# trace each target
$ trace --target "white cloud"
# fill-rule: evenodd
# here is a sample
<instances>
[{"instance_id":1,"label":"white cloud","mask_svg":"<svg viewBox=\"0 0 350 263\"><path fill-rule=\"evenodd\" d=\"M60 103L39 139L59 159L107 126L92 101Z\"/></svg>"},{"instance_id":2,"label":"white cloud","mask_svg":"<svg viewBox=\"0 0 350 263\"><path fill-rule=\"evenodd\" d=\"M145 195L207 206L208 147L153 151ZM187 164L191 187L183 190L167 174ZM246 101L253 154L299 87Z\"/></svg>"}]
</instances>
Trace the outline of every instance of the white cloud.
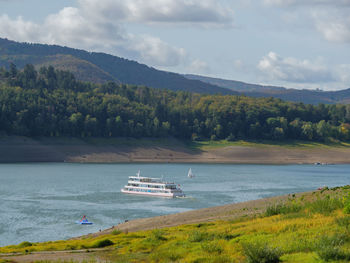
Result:
<instances>
[{"instance_id":1,"label":"white cloud","mask_svg":"<svg viewBox=\"0 0 350 263\"><path fill-rule=\"evenodd\" d=\"M322 34L325 39L332 42L346 43L350 43L350 0L263 0L263 3L267 5L283 7L288 13L293 12L296 8L298 16L305 14L312 19L315 29Z\"/></svg>"},{"instance_id":2,"label":"white cloud","mask_svg":"<svg viewBox=\"0 0 350 263\"><path fill-rule=\"evenodd\" d=\"M350 64L337 64L329 66L325 60L320 58L314 60L298 59L292 57L284 58L273 52L270 52L260 60L257 67L260 72L262 79L261 79L264 84L270 84L272 81L278 85L290 87L298 89L310 89L333 90L348 89L350 81Z\"/></svg>"},{"instance_id":3,"label":"white cloud","mask_svg":"<svg viewBox=\"0 0 350 263\"><path fill-rule=\"evenodd\" d=\"M18 17L17 19L13 20L8 17L9 16L5 14L0 16L0 32L2 36L21 41L33 41L39 38L40 38L40 33L41 29L39 25L36 24L29 21L24 21L22 17Z\"/></svg>"},{"instance_id":4,"label":"white cloud","mask_svg":"<svg viewBox=\"0 0 350 263\"><path fill-rule=\"evenodd\" d=\"M142 60L154 65L167 66L165 67L171 66L175 66L180 64L185 61L186 53L185 49L181 48L174 47L162 41L161 39L145 35L143 36L137 36L129 35L129 47L133 50L138 52Z\"/></svg>"},{"instance_id":5,"label":"white cloud","mask_svg":"<svg viewBox=\"0 0 350 263\"><path fill-rule=\"evenodd\" d=\"M314 11L313 16L315 23L316 28L323 36L323 37L329 41L342 43L343 42L350 43L350 22L349 9L346 9L345 12L340 10L334 11L333 12L329 11Z\"/></svg>"},{"instance_id":6,"label":"white cloud","mask_svg":"<svg viewBox=\"0 0 350 263\"><path fill-rule=\"evenodd\" d=\"M244 66L244 64L242 60L238 59L234 60L233 64L236 70L237 69L242 69Z\"/></svg>"},{"instance_id":7,"label":"white cloud","mask_svg":"<svg viewBox=\"0 0 350 263\"><path fill-rule=\"evenodd\" d=\"M268 5L275 5L284 6L293 4L296 0L264 0L263 2Z\"/></svg>"},{"instance_id":8,"label":"white cloud","mask_svg":"<svg viewBox=\"0 0 350 263\"><path fill-rule=\"evenodd\" d=\"M102 51L112 53L155 66L166 67L176 66L185 61L186 53L183 48L174 47L158 38L147 35L135 35L125 32L121 24L116 23L112 20L101 20L95 19L85 12L85 9L70 7L66 7L57 13L49 15L41 25L29 21L25 21L20 17L12 19L5 15L0 16L0 36L19 41L64 45L91 50Z\"/></svg>"},{"instance_id":9,"label":"white cloud","mask_svg":"<svg viewBox=\"0 0 350 263\"><path fill-rule=\"evenodd\" d=\"M349 84L350 82L350 64L340 64L336 69L337 76L338 76L341 82ZM350 86L346 87L349 88L349 87Z\"/></svg>"},{"instance_id":10,"label":"white cloud","mask_svg":"<svg viewBox=\"0 0 350 263\"><path fill-rule=\"evenodd\" d=\"M264 3L270 5L286 6L297 5L321 5L340 6L345 6L350 5L350 0L263 0Z\"/></svg>"},{"instance_id":11,"label":"white cloud","mask_svg":"<svg viewBox=\"0 0 350 263\"><path fill-rule=\"evenodd\" d=\"M194 74L209 74L211 70L210 69L209 65L205 62L201 60L197 59L193 60L187 70L189 73Z\"/></svg>"},{"instance_id":12,"label":"white cloud","mask_svg":"<svg viewBox=\"0 0 350 263\"><path fill-rule=\"evenodd\" d=\"M123 23L129 22L140 23L193 25L207 27L221 27L232 26L232 10L213 0L85 0L78 0L78 7L65 7L57 13L47 16L43 24L39 24L27 21L20 17L12 19L6 15L0 16L0 35L17 41L34 42L63 45L95 51L102 51L112 53L159 67L171 67L186 63L191 63L185 50L180 47L175 47L154 36L146 35L137 35L126 32Z\"/></svg>"},{"instance_id":13,"label":"white cloud","mask_svg":"<svg viewBox=\"0 0 350 263\"><path fill-rule=\"evenodd\" d=\"M100 20L106 19L116 21L123 21L141 23L163 23L194 25L204 26L209 27L213 26L217 27L228 26L232 26L233 22L233 11L229 7L221 5L218 1L210 0L131 0L78 0L79 4L83 8L84 12L88 13Z\"/></svg>"},{"instance_id":14,"label":"white cloud","mask_svg":"<svg viewBox=\"0 0 350 263\"><path fill-rule=\"evenodd\" d=\"M310 61L308 60L300 60L291 57L285 58L280 57L275 52L270 52L268 55L263 57L260 61L258 65L258 69L266 76L271 80L275 80L288 82L295 83L324 83L331 82L335 80L333 74L324 64L321 60Z\"/></svg>"}]
</instances>

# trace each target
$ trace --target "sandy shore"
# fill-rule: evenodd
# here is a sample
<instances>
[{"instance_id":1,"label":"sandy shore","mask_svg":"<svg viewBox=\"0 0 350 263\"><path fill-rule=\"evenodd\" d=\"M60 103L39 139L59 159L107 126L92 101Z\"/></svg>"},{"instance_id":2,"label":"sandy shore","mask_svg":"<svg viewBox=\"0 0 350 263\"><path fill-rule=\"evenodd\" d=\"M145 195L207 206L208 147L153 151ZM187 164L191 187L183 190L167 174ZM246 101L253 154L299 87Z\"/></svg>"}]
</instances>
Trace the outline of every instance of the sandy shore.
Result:
<instances>
[{"instance_id":1,"label":"sandy shore","mask_svg":"<svg viewBox=\"0 0 350 263\"><path fill-rule=\"evenodd\" d=\"M192 150L180 141L170 139L168 143L160 143L150 141L147 145L131 145L109 142L108 140L101 143L93 143L78 139L47 138L35 139L23 137L16 137L12 136L0 138L0 163L21 162L52 162L107 163L200 163L230 163L253 164L303 164L319 162L322 163L350 163L350 147L327 147L307 148L273 146L259 147L253 147L233 146L209 149L210 150Z\"/></svg>"}]
</instances>

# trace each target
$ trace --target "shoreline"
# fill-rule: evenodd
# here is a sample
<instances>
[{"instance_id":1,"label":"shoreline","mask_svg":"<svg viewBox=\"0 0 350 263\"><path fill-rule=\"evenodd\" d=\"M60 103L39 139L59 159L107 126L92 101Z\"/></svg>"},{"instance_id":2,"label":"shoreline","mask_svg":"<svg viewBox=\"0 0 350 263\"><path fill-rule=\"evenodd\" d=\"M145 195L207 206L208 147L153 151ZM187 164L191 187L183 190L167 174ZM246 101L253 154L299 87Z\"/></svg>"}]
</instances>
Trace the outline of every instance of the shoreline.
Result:
<instances>
[{"instance_id":1,"label":"shoreline","mask_svg":"<svg viewBox=\"0 0 350 263\"><path fill-rule=\"evenodd\" d=\"M313 194L319 192L324 196L335 193L333 189L328 189L324 191L313 190L309 192L291 193L286 195L263 198L260 199L199 209L174 214L145 218L131 220L101 231L73 238L68 239L62 242L96 239L109 235L116 235L112 232L121 233L127 235L134 232L141 232L153 230L159 230L164 228L195 226L198 228L202 226L209 226L218 222L227 222L238 223L255 219L264 213L269 206L280 204L293 200L297 198L302 198L304 203L314 200L320 196ZM28 253L4 253L0 254L0 260L10 260L10 262L25 262L27 263L36 261L61 259L77 262L82 262L93 259L97 262L105 262L106 257L112 250L108 248L87 249L74 250L49 250L35 251ZM134 236L131 234L130 237Z\"/></svg>"},{"instance_id":2,"label":"shoreline","mask_svg":"<svg viewBox=\"0 0 350 263\"><path fill-rule=\"evenodd\" d=\"M174 139L94 139L86 140L74 138L32 138L12 136L0 137L0 163L5 163L52 162L61 163L65 162L72 163L191 163L230 164L312 164L316 163L335 164L350 164L350 147L323 146L309 147L296 146L290 147L275 145L260 144L248 145L226 145L215 147L192 148L181 141Z\"/></svg>"},{"instance_id":3,"label":"shoreline","mask_svg":"<svg viewBox=\"0 0 350 263\"><path fill-rule=\"evenodd\" d=\"M225 220L233 220L258 215L264 212L268 206L288 201L291 197L311 196L313 192L319 192L316 189L310 192L290 193L285 195L268 197L236 203L232 203L223 205L191 210L189 211L177 213L144 218L133 219L119 224L103 230L102 231L68 239L69 240L84 239L90 237L95 237L110 234L116 229L125 233L143 231L166 228L199 223L207 223L212 221Z\"/></svg>"}]
</instances>

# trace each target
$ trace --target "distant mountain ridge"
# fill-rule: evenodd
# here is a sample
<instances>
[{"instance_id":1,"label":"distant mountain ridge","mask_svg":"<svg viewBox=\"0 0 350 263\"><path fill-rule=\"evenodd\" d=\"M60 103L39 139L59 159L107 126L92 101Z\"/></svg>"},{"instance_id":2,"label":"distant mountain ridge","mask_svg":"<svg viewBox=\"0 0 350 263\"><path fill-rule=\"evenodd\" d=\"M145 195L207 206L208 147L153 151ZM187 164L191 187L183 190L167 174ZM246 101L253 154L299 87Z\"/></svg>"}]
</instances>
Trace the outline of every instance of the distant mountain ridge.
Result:
<instances>
[{"instance_id":1,"label":"distant mountain ridge","mask_svg":"<svg viewBox=\"0 0 350 263\"><path fill-rule=\"evenodd\" d=\"M11 62L22 68L27 64L32 64L37 67L43 65L52 65L59 69L70 70L79 80L95 82L96 83L110 81L114 81L125 84L140 85L161 89L178 90L201 93L216 94L214 93L229 94L239 94L232 90L224 88L197 80L190 80L179 74L158 70L143 64L133 61L103 53L92 52L54 45L36 44L22 43L0 38L0 66L8 66Z\"/></svg>"},{"instance_id":2,"label":"distant mountain ridge","mask_svg":"<svg viewBox=\"0 0 350 263\"><path fill-rule=\"evenodd\" d=\"M185 74L184 76L189 79L198 80L215 85L226 88L241 92L260 92L265 91L265 92L286 90L286 88L282 87L271 86L267 86L255 84L251 84L239 81L222 79L203 76L199 75L189 74Z\"/></svg>"},{"instance_id":3,"label":"distant mountain ridge","mask_svg":"<svg viewBox=\"0 0 350 263\"><path fill-rule=\"evenodd\" d=\"M281 87L251 84L233 80L227 80L189 74L185 75L159 70L137 62L104 53L90 52L78 49L53 45L22 43L0 38L0 67L4 66L8 67L10 63L14 63L17 67L22 68L27 64L33 64L36 68L51 65L58 69L67 70L73 73L78 80L99 83L104 83L110 81L118 83L145 86L161 89L167 89L175 91L184 91L209 94L238 95L243 94L247 96L258 97L274 97L289 101L314 104L323 103L327 104L344 103L350 103L350 89L334 91L300 90Z\"/></svg>"},{"instance_id":4,"label":"distant mountain ridge","mask_svg":"<svg viewBox=\"0 0 350 263\"><path fill-rule=\"evenodd\" d=\"M335 91L305 90L307 89L298 90L300 89L289 89L282 87L270 86L266 86L255 84L250 84L238 81L207 77L204 76L187 74L188 75L184 75L186 78L199 80L205 82L225 88L231 89L251 97L272 97L279 98L283 100L313 104L323 103L328 104L333 104L337 103L348 104L350 103L350 89Z\"/></svg>"}]
</instances>

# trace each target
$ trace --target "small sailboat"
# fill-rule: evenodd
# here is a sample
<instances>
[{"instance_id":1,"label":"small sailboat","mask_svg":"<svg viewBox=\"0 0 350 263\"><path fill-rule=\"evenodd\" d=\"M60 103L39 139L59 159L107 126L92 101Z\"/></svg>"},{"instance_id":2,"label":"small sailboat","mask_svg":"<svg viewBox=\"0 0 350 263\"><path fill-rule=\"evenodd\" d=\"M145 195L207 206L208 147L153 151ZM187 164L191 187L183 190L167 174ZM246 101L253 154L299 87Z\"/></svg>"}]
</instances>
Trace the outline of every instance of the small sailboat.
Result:
<instances>
[{"instance_id":1,"label":"small sailboat","mask_svg":"<svg viewBox=\"0 0 350 263\"><path fill-rule=\"evenodd\" d=\"M192 169L190 168L188 172L188 176L189 178L193 178L196 176L192 173Z\"/></svg>"},{"instance_id":2,"label":"small sailboat","mask_svg":"<svg viewBox=\"0 0 350 263\"><path fill-rule=\"evenodd\" d=\"M89 221L88 220L85 215L84 215L82 219L80 221L76 221L77 224L86 225L92 225L93 223Z\"/></svg>"}]
</instances>

